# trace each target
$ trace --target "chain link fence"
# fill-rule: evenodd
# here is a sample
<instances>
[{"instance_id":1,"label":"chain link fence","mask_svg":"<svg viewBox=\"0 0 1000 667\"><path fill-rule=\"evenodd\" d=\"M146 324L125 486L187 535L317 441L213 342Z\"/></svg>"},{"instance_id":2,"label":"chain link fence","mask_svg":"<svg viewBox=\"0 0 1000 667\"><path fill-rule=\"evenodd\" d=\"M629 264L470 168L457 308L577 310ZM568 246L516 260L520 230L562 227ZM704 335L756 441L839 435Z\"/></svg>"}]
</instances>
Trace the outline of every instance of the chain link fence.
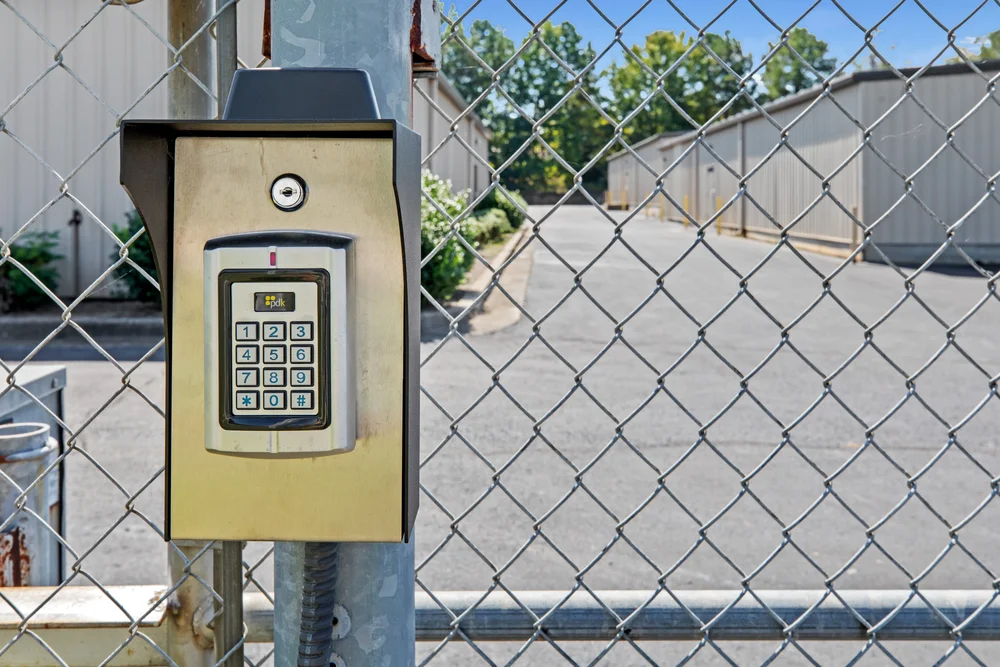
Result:
<instances>
[{"instance_id":1,"label":"chain link fence","mask_svg":"<svg viewBox=\"0 0 1000 667\"><path fill-rule=\"evenodd\" d=\"M442 6L444 71L465 101L456 115L420 85L413 95L430 109L424 163L435 171L456 151L489 178L456 208L425 191L426 207L447 220L446 232L425 245L425 272L448 253L470 256L468 280L447 301L424 287L421 514L417 526L418 653L421 664L995 664L1000 658L997 401L996 277L1000 111L993 54L1000 40L967 41L1000 25L1000 5L992 2L944 7L908 0L889 5L826 1L790 8L782 3L606 3L590 1ZM129 331L102 338L80 313L97 297L119 296L124 274L157 284L138 256L142 230L123 231L112 219L128 207L116 181L117 128L124 118L165 116L184 90L192 107L217 110L215 73L193 65L197 48L217 52L218 18L238 9L239 67L258 66L262 3L232 0L205 14L197 29L170 33L167 8L157 3L0 1L0 43L12 65L0 93L1 280L19 273L59 322L1 364L8 392L28 393L17 376L67 337L82 340L99 360L70 363L68 415L55 415L67 436L65 452L28 488L0 472L19 500L0 533L24 518L57 537L65 552L65 583L36 599L0 590L6 605L0 661L17 665L28 650L43 664L80 664L75 648L46 640L46 612L82 585L118 624L97 648L95 664L140 655L133 664L185 664L178 655L204 639L177 642L150 625L171 598L209 599L192 623L210 629L222 600L212 577L212 544L162 544L162 340L130 356L116 353ZM76 282L55 287L22 248L33 232L58 228L75 209L81 213L79 254L56 265ZM253 543L244 551L244 592L260 603L250 614L273 607L272 547ZM67 534L27 507L25 497L63 466L67 477ZM524 224L504 244L478 245L466 230L491 198ZM461 127L476 115L492 134L490 148L472 143ZM840 51L832 64L798 30L806 27ZM247 644L247 664L271 664L269 648ZM137 599L127 586L164 582L151 599ZM100 110L86 126L69 122L87 108ZM248 620L248 642L266 641ZM900 62L903 48L920 62Z\"/></svg>"}]
</instances>

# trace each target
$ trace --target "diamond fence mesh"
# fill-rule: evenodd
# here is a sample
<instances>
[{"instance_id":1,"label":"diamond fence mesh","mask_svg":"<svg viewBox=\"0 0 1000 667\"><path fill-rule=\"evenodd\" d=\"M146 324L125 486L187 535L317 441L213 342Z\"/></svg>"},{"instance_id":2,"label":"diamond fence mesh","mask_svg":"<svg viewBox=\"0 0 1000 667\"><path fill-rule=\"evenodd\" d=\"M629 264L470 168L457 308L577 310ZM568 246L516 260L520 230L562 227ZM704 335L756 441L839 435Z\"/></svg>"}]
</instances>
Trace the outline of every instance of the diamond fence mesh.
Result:
<instances>
[{"instance_id":1,"label":"diamond fence mesh","mask_svg":"<svg viewBox=\"0 0 1000 667\"><path fill-rule=\"evenodd\" d=\"M424 314L421 490L416 586L444 619L417 652L423 664L994 664L997 660L998 523L997 302L1000 106L996 93L999 4L859 3L604 3L592 1L442 6L443 70L455 92L446 104L426 83L414 88L415 104L424 108L425 167L469 188L466 198L425 191L425 218L442 221L424 240ZM76 664L45 640L37 619L72 586L92 587L126 616L129 624L104 657L122 660L139 646L164 664L183 664L143 623L184 587L222 603L208 570L213 544L162 544L162 339L144 345L121 317L107 328L87 308L133 284L157 287L142 254L143 232L112 221L129 207L116 182L117 127L123 118L165 116L171 80L214 107L216 82L192 64L194 50L214 43L216 17L235 5L240 12L240 67L266 65L254 47L263 5L247 0L223 4L180 43L170 44L164 6L150 2L74 4L0 0L0 42L12 66L0 94L0 156L5 217L0 220L0 292L13 310L34 295L57 318L40 336L1 347L6 393L30 394L17 380L27 363L91 354L70 364L67 413L56 417L67 435L65 453L28 489L0 471L16 502L0 532L26 519L59 539L66 553L65 582L28 608L0 592L15 618L0 656L36 645L52 664ZM54 260L64 278L57 287L25 247L33 232L55 230L79 210L81 243L71 259ZM66 468L67 534L25 505L29 490ZM270 544L254 544L244 551L244 588L273 604ZM499 598L529 618L528 629L503 638L474 630L475 619ZM503 243L483 243L471 231L491 201L525 222ZM675 606L679 640L636 630L645 612ZM579 603L596 611L602 631L576 635L561 614ZM126 605L121 585L168 582L151 601ZM456 291L430 286L446 261L468 272ZM853 619L854 634L816 620L831 607ZM893 632L893 622L917 607L928 611L922 626ZM48 320L4 312L0 330ZM489 149L463 129L476 118L489 131ZM730 631L762 620L773 627L757 637ZM443 601L453 591L472 592L462 612ZM270 664L269 649L248 648L247 664ZM900 593L881 607L863 602L879 590ZM803 34L807 27L840 54L834 58ZM955 605L956 590L975 604Z\"/></svg>"}]
</instances>

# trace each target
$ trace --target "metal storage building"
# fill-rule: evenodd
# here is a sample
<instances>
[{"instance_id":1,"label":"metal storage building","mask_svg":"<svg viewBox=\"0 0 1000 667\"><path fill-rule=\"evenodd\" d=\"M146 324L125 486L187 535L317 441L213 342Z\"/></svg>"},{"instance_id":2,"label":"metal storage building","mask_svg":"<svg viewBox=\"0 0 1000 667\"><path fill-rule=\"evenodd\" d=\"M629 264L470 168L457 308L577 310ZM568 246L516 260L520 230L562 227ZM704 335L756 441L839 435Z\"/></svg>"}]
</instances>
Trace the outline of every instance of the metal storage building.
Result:
<instances>
[{"instance_id":1,"label":"metal storage building","mask_svg":"<svg viewBox=\"0 0 1000 667\"><path fill-rule=\"evenodd\" d=\"M987 195L988 183L1000 169L1000 103L989 94L990 80L963 64L927 68L912 85L912 95L906 96L907 84L889 70L855 72L832 81L827 95L818 87L764 105L769 117L789 131L783 144L780 129L756 109L719 122L706 132L704 145L698 145L696 132L658 142L660 172L677 163L663 180L663 188L678 205L665 203L667 218L684 221L683 206L695 222L715 221L720 231L773 242L784 227L797 246L841 256L849 255L864 241L864 232L851 218L855 217L868 227L877 250L869 244L861 251L865 260L884 261L880 251L894 263L919 264L930 258L947 239L946 227L960 223L953 241L979 263L1000 264L1000 203ZM951 247L937 260L943 264L965 261ZM641 199L653 192L656 178L646 178L636 196ZM629 169L620 153L609 165L609 174ZM977 64L984 73L1000 72L1000 60ZM753 171L744 196L739 196L739 175ZM658 207L665 198L660 193L653 200ZM908 78L918 70L902 70Z\"/></svg>"},{"instance_id":2,"label":"metal storage building","mask_svg":"<svg viewBox=\"0 0 1000 667\"><path fill-rule=\"evenodd\" d=\"M623 150L608 156L608 189L604 203L611 208L625 209L636 206L654 190L656 178L649 168L660 171L660 152L670 138L686 134L674 131L657 134L635 143L631 148L647 165L641 164L630 152Z\"/></svg>"},{"instance_id":3,"label":"metal storage building","mask_svg":"<svg viewBox=\"0 0 1000 667\"><path fill-rule=\"evenodd\" d=\"M134 207L119 184L119 152L116 113L133 118L166 118L168 114L166 73L172 58L163 42L167 33L167 3L148 0L127 7L111 5L94 15L100 4L66 0L20 0L12 4L34 26L62 49L61 59L79 80L55 64L55 50L8 10L0 24L0 42L8 59L0 75L0 235L4 240L31 219L31 230L59 231L59 294L64 297L77 296L109 267L118 246L91 216L109 228L126 223L124 215ZM428 97L415 90L413 96L415 130L424 135L423 152L425 157L451 130L441 111L454 118L466 105L447 81L432 82L420 82ZM433 156L429 167L459 189L471 188L477 193L489 185L489 171L453 137ZM238 7L238 41L241 60L249 67L260 65L264 0L240 0ZM487 161L490 133L473 113L460 121L456 132ZM76 209L82 211L83 223L79 225L78 261L74 261L73 229L68 223ZM109 278L93 296L110 297L119 294ZM61 177L65 178L71 176L65 193L60 192ZM51 170L32 155L41 157ZM427 97L442 110L436 111Z\"/></svg>"},{"instance_id":4,"label":"metal storage building","mask_svg":"<svg viewBox=\"0 0 1000 667\"><path fill-rule=\"evenodd\" d=\"M419 79L415 81L413 96L413 129L422 135L422 151L425 158L433 151L423 166L439 176L451 179L454 191L469 190L473 199L490 185L490 172L487 166L489 158L489 143L493 135L474 112L456 121L457 117L468 108L468 103L445 77L440 76L435 79ZM455 126L455 135L451 135L453 122Z\"/></svg>"}]
</instances>

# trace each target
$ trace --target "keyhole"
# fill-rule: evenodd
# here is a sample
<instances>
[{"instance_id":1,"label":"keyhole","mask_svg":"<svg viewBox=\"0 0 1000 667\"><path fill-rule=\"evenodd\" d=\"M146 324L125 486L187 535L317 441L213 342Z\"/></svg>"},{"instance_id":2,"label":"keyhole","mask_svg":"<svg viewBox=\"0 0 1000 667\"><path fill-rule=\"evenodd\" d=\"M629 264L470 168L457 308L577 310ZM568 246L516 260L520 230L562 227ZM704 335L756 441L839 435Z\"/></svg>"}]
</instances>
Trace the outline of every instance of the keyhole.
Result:
<instances>
[{"instance_id":1,"label":"keyhole","mask_svg":"<svg viewBox=\"0 0 1000 667\"><path fill-rule=\"evenodd\" d=\"M300 177L293 174L286 174L275 179L270 188L270 195L273 203L280 209L284 211L294 211L304 204L307 192L306 186Z\"/></svg>"}]
</instances>

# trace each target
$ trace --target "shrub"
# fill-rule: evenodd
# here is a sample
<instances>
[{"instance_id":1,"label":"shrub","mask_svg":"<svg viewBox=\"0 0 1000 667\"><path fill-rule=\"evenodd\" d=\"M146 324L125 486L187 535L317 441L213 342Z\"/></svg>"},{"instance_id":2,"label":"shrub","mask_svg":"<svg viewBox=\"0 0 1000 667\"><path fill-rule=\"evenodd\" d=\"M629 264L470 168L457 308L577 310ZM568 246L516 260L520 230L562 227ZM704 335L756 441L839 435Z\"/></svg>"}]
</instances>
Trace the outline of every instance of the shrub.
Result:
<instances>
[{"instance_id":1,"label":"shrub","mask_svg":"<svg viewBox=\"0 0 1000 667\"><path fill-rule=\"evenodd\" d=\"M452 223L447 217L453 218L463 211L467 204L467 192L454 193L451 188L451 182L443 180L426 170L422 173L422 183L425 194L432 198L447 215L443 215L424 196L421 200L421 258L427 257L452 231ZM457 236L452 236L421 269L421 283L430 295L439 300L450 298L470 267L474 257L462 244ZM459 233L465 234L464 224L460 224Z\"/></svg>"},{"instance_id":2,"label":"shrub","mask_svg":"<svg viewBox=\"0 0 1000 667\"><path fill-rule=\"evenodd\" d=\"M525 216L511 200L503 193L498 189L494 188L477 206L477 211L482 211L492 209L500 209L505 213L510 224L515 229L520 227L524 220ZM528 204L518 191L509 191L512 198L520 205L522 209L527 210Z\"/></svg>"},{"instance_id":3,"label":"shrub","mask_svg":"<svg viewBox=\"0 0 1000 667\"><path fill-rule=\"evenodd\" d=\"M124 263L116 271L116 278L124 288L124 296L129 299L150 303L159 303L161 292L130 264ZM148 234L142 234L128 249L128 258L155 279L158 279ZM143 228L142 220L135 210L125 214L126 220L125 226L114 226L113 230L118 239L125 243ZM112 261L117 262L120 256L117 250L110 257Z\"/></svg>"},{"instance_id":4,"label":"shrub","mask_svg":"<svg viewBox=\"0 0 1000 667\"><path fill-rule=\"evenodd\" d=\"M478 211L470 221L464 233L465 237L476 247L497 242L514 230L509 221L508 217L502 209L493 208L482 211Z\"/></svg>"},{"instance_id":5,"label":"shrub","mask_svg":"<svg viewBox=\"0 0 1000 667\"><path fill-rule=\"evenodd\" d=\"M53 264L64 257L54 251L58 244L58 231L49 232L40 231L26 233L10 246L10 256L20 264L51 291L55 291L58 286L59 274ZM12 310L30 310L49 302L49 297L33 280L12 263L7 261L0 268L0 312L8 312Z\"/></svg>"}]
</instances>

